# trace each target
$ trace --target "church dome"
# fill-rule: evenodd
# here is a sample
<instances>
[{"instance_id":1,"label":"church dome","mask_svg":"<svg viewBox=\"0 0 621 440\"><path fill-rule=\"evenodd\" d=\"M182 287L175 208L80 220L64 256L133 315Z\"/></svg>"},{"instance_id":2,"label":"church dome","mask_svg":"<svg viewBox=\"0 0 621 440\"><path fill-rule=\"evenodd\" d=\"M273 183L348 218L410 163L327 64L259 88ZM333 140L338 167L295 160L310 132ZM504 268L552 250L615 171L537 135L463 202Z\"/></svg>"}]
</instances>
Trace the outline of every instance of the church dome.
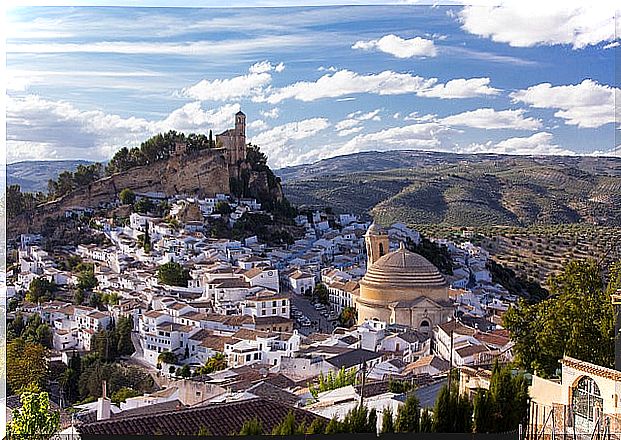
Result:
<instances>
[{"instance_id":1,"label":"church dome","mask_svg":"<svg viewBox=\"0 0 621 440\"><path fill-rule=\"evenodd\" d=\"M397 288L401 289L416 288L437 288L446 286L446 281L444 277L433 264L421 255L411 252L406 249L401 245L400 249L383 256L369 267L365 275L361 281L361 285L372 286L382 288Z\"/></svg>"},{"instance_id":2,"label":"church dome","mask_svg":"<svg viewBox=\"0 0 621 440\"><path fill-rule=\"evenodd\" d=\"M369 235L385 235L386 233L385 229L381 226L373 222L367 230L366 234Z\"/></svg>"}]
</instances>

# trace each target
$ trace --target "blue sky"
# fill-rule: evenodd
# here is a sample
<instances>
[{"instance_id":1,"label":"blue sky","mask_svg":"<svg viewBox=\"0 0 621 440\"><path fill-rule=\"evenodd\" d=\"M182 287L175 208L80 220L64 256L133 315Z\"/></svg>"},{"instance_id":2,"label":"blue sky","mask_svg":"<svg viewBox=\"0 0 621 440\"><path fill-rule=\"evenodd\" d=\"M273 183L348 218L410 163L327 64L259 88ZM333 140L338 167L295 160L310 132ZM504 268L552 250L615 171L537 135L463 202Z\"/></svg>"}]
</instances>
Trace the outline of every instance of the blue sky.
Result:
<instances>
[{"instance_id":1,"label":"blue sky","mask_svg":"<svg viewBox=\"0 0 621 440\"><path fill-rule=\"evenodd\" d=\"M7 161L46 159L108 160L121 146L133 146L157 132L173 129L186 132L218 132L231 126L234 113L241 108L247 115L249 140L263 148L274 167L307 163L331 156L371 150L412 149L461 152L493 152L515 154L619 154L619 140L615 141L615 94L620 94L615 72L615 55L619 50L619 27L610 8L569 3L562 9L543 8L536 17L524 2L499 7L406 5L251 8L13 7L7 14Z\"/></svg>"}]
</instances>

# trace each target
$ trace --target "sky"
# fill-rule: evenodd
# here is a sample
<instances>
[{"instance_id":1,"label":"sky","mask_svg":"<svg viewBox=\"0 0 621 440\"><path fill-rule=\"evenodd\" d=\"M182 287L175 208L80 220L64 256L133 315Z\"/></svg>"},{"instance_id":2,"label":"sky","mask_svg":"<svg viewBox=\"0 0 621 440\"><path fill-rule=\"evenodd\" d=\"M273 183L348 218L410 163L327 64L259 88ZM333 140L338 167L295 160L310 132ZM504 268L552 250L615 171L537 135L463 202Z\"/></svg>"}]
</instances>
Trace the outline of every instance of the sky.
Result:
<instances>
[{"instance_id":1,"label":"sky","mask_svg":"<svg viewBox=\"0 0 621 440\"><path fill-rule=\"evenodd\" d=\"M621 96L615 64L619 49L620 20L615 20L615 10L605 3L564 2L561 8L539 2L536 9L526 1L489 5L376 5L277 7L265 0L246 2L244 8L33 6L14 6L6 12L6 87L7 161L69 159L108 160L121 146L136 146L154 134L172 129L188 133L217 133L233 126L233 116L240 108L247 116L247 138L269 156L269 164L275 168L314 162L329 157L363 151L407 149L468 153L621 155L618 117L615 113L615 98Z\"/></svg>"}]
</instances>

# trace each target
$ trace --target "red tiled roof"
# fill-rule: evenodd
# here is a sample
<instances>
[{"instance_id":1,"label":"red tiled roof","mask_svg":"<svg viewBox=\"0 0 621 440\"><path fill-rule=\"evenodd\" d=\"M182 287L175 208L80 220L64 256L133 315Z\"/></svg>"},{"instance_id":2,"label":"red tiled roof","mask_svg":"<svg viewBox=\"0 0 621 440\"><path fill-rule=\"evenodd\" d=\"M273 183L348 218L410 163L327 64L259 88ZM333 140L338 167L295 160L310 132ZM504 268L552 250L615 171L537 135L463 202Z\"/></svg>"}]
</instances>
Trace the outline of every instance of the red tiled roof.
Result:
<instances>
[{"instance_id":1,"label":"red tiled roof","mask_svg":"<svg viewBox=\"0 0 621 440\"><path fill-rule=\"evenodd\" d=\"M310 424L313 420L318 418L327 422L327 419L304 410L268 399L258 398L237 402L223 403L187 409L182 409L123 418L115 418L108 420L82 424L77 428L83 438L96 435L108 436L123 435L197 435L201 428L207 430L211 435L218 436L237 435L245 422L256 417L261 423L265 432L268 433L285 418L290 410L294 414L297 424Z\"/></svg>"}]
</instances>

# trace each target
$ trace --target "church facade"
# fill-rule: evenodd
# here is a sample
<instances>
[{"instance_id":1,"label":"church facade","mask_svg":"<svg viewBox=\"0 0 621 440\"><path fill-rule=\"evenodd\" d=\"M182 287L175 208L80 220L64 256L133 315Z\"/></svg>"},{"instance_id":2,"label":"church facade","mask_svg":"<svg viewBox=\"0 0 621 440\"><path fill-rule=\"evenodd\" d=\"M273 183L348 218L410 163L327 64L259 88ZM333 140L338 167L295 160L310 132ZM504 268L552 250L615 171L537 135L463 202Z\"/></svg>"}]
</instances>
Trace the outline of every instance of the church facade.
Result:
<instances>
[{"instance_id":1,"label":"church facade","mask_svg":"<svg viewBox=\"0 0 621 440\"><path fill-rule=\"evenodd\" d=\"M424 334L430 334L434 326L446 322L452 317L453 307L448 295L448 285L444 277L433 264L420 255L409 251L402 244L398 250L388 253L389 241L387 233L376 224L372 224L365 236L367 255L367 272L360 282L360 294L356 299L356 306L358 314L358 325L368 320L375 320L408 326L418 330Z\"/></svg>"},{"instance_id":2,"label":"church facade","mask_svg":"<svg viewBox=\"0 0 621 440\"><path fill-rule=\"evenodd\" d=\"M216 147L225 149L227 163L230 165L236 165L241 161L245 160L246 156L246 115L240 111L235 114L235 127L216 135Z\"/></svg>"}]
</instances>

